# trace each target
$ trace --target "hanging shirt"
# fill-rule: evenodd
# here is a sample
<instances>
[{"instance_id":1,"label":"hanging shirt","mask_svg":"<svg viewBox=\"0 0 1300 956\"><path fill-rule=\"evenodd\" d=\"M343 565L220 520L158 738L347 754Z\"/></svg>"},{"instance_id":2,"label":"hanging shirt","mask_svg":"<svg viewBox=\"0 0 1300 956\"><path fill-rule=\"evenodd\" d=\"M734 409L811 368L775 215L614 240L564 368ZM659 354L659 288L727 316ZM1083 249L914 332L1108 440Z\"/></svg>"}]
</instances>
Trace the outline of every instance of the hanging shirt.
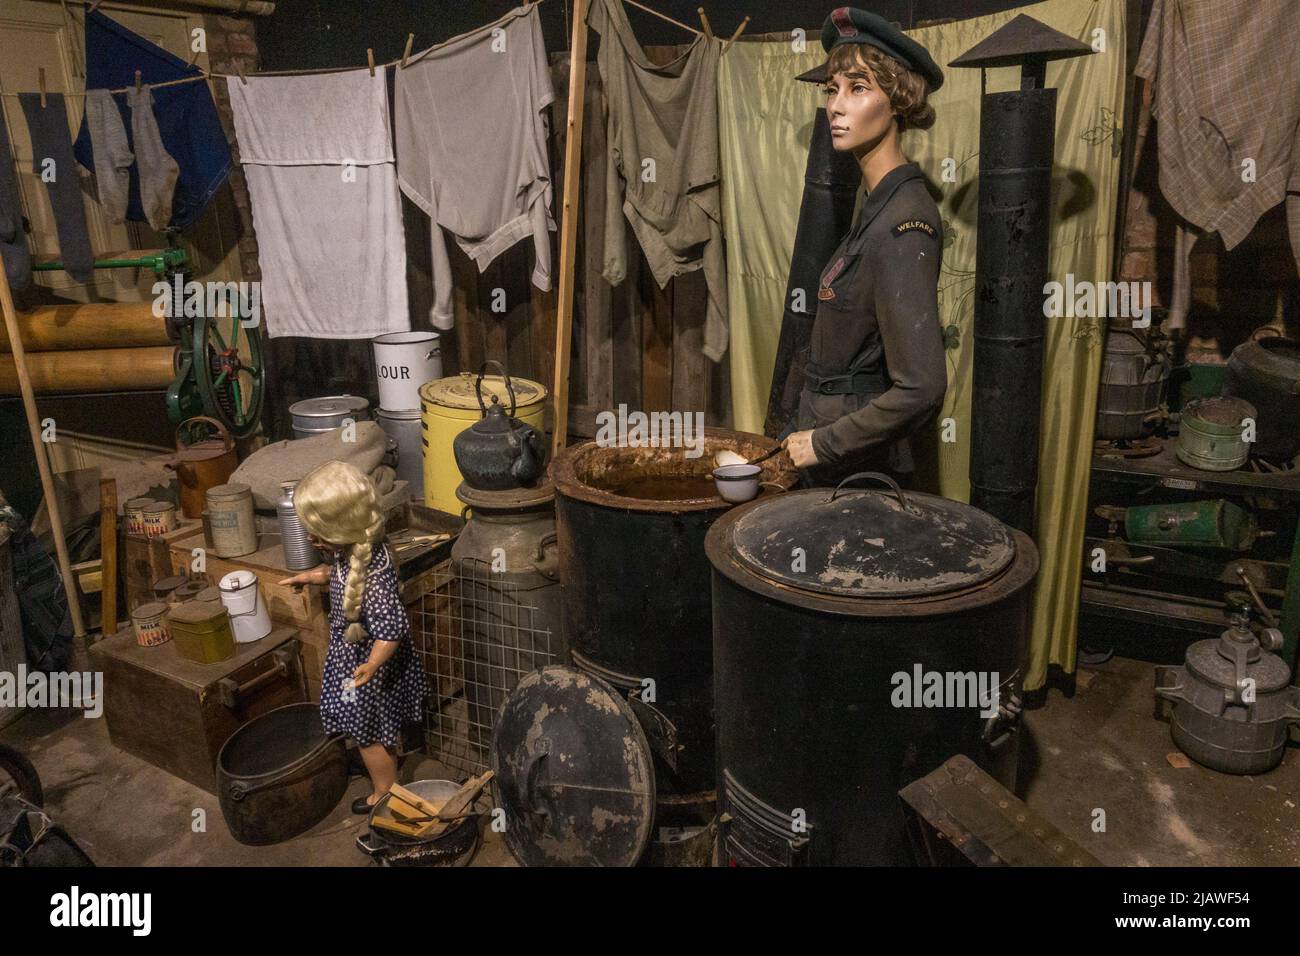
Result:
<instances>
[{"instance_id":1,"label":"hanging shirt","mask_svg":"<svg viewBox=\"0 0 1300 956\"><path fill-rule=\"evenodd\" d=\"M1155 0L1135 73L1154 83L1150 114L1156 119L1160 191L1180 216L1201 229L1219 232L1229 251L1245 238L1263 213L1285 200L1293 255L1300 264L1300 74L1295 47L1296 4L1282 0ZM1180 242L1184 264L1192 242ZM1185 287L1190 284L1185 267L1180 274Z\"/></svg>"},{"instance_id":2,"label":"hanging shirt","mask_svg":"<svg viewBox=\"0 0 1300 956\"><path fill-rule=\"evenodd\" d=\"M382 70L371 76L365 68L341 73L227 79L241 161L247 179L262 275L262 309L270 337L297 335L324 338L366 338L409 329L404 232L391 143L386 79Z\"/></svg>"},{"instance_id":3,"label":"hanging shirt","mask_svg":"<svg viewBox=\"0 0 1300 956\"><path fill-rule=\"evenodd\" d=\"M434 287L433 326L447 330L453 325L451 272L442 228L448 229L482 273L497 256L524 238L532 237L535 255L532 283L543 291L551 289L551 232L557 228L552 215L553 192L547 150L547 106L555 99L536 4L517 8L496 22L448 42L397 71L395 83L395 124L399 183L402 191L432 219L431 240Z\"/></svg>"},{"instance_id":4,"label":"hanging shirt","mask_svg":"<svg viewBox=\"0 0 1300 956\"><path fill-rule=\"evenodd\" d=\"M620 0L593 0L586 22L601 38L597 61L608 105L607 129L608 157L604 278L616 286L626 275L625 217L630 223L658 285L663 288L673 276L704 269L708 292L703 352L712 361L720 361L728 345L725 262L722 238L717 80L722 41L701 35L682 56L662 67L651 63L633 33Z\"/></svg>"}]
</instances>

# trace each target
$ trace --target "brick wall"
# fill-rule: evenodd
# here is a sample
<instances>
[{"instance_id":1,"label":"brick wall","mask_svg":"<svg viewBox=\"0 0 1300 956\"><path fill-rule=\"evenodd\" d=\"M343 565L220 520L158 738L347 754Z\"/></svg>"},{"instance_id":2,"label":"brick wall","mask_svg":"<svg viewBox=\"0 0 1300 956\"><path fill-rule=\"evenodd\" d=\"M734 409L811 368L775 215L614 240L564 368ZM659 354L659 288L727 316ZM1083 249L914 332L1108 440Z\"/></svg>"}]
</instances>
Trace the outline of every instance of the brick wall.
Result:
<instances>
[{"instance_id":1,"label":"brick wall","mask_svg":"<svg viewBox=\"0 0 1300 956\"><path fill-rule=\"evenodd\" d=\"M232 112L224 80L214 80L212 86L217 110L231 147L234 165L229 179L239 219L240 233L238 241L240 259L243 276L249 281L260 281L261 275L247 183L239 161L239 153L233 122ZM224 73L253 72L258 69L258 55L253 18L207 15L204 20L211 71Z\"/></svg>"},{"instance_id":2,"label":"brick wall","mask_svg":"<svg viewBox=\"0 0 1300 956\"><path fill-rule=\"evenodd\" d=\"M1194 246L1190 260L1192 303L1187 326L1187 347L1196 361L1225 361L1232 350L1262 325L1272 325L1294 337L1300 337L1300 282L1287 234L1285 211L1281 204L1263 216L1250 235L1232 251L1225 250L1218 234L1203 234ZM1174 232L1178 217L1159 192L1155 124L1149 113L1150 85L1141 80L1142 102L1133 180L1128 196L1124 239L1118 277L1120 281L1151 281L1156 306L1168 305L1172 294Z\"/></svg>"}]
</instances>

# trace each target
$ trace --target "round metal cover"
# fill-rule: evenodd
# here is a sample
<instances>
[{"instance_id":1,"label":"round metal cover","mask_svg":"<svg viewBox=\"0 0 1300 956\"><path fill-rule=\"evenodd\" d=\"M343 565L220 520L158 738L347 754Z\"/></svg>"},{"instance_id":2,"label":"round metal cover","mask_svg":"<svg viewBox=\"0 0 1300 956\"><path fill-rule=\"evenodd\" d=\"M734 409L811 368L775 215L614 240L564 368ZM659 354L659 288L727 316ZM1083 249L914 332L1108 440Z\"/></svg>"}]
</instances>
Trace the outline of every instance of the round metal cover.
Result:
<instances>
[{"instance_id":1,"label":"round metal cover","mask_svg":"<svg viewBox=\"0 0 1300 956\"><path fill-rule=\"evenodd\" d=\"M635 866L647 848L652 832L655 802L655 782L652 758L644 732L626 701L605 681L567 666L553 665L526 674L503 704L492 743L493 784L498 805L506 811L505 841L512 854L525 866Z\"/></svg>"},{"instance_id":2,"label":"round metal cover","mask_svg":"<svg viewBox=\"0 0 1300 956\"><path fill-rule=\"evenodd\" d=\"M838 490L812 489L778 495L753 507L735 523L732 540L739 560L759 575L781 584L816 593L867 598L902 598L946 593L974 586L996 577L1015 559L1015 544L1009 529L994 517L965 503L923 493L842 487Z\"/></svg>"},{"instance_id":3,"label":"round metal cover","mask_svg":"<svg viewBox=\"0 0 1300 956\"><path fill-rule=\"evenodd\" d=\"M419 392L422 402L457 409L478 411L480 407L476 387L477 377L467 372L460 375L431 381L420 387ZM548 393L545 386L537 382L512 376L510 380L516 400L516 413L545 399ZM483 403L490 405L492 396L496 396L504 409L509 412L510 397L503 376L488 375L483 378Z\"/></svg>"}]
</instances>

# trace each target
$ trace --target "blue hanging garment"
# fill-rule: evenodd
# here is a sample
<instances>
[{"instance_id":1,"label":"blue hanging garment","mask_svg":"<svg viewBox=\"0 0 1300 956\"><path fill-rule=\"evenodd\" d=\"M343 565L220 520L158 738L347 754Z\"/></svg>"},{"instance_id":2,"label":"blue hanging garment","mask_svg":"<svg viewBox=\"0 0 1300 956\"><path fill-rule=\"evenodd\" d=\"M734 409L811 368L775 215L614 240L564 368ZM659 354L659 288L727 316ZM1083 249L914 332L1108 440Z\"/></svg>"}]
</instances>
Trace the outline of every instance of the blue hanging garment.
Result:
<instances>
[{"instance_id":1,"label":"blue hanging garment","mask_svg":"<svg viewBox=\"0 0 1300 956\"><path fill-rule=\"evenodd\" d=\"M229 146L206 81L152 89L153 109L164 148L179 166L170 222L170 226L183 231L199 218L205 207L229 175L232 161ZM156 84L201 74L200 69L187 67L185 62L98 12L85 15L86 89L116 89L134 86L136 69L141 71L142 84ZM141 201L138 166L131 166L127 220L148 221ZM76 159L89 170L95 169L88 123L83 119L75 146ZM123 95L113 96L130 138L131 118Z\"/></svg>"}]
</instances>

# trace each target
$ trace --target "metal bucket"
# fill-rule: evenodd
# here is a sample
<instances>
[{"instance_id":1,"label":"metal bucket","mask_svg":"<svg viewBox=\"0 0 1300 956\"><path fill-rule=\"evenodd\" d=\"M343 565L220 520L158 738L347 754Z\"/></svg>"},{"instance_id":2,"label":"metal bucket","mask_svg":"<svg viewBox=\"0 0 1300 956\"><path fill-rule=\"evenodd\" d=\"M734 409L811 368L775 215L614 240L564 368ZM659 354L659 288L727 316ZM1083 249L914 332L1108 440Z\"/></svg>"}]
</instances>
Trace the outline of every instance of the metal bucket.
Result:
<instances>
[{"instance_id":1,"label":"metal bucket","mask_svg":"<svg viewBox=\"0 0 1300 956\"><path fill-rule=\"evenodd\" d=\"M1259 410L1258 435L1254 450L1255 454L1277 462L1289 461L1300 451L1300 342L1282 337L1274 337L1243 343L1234 350L1228 360L1224 394L1247 400Z\"/></svg>"},{"instance_id":2,"label":"metal bucket","mask_svg":"<svg viewBox=\"0 0 1300 956\"><path fill-rule=\"evenodd\" d=\"M345 793L348 781L348 762L343 736L329 737L322 728L318 704L303 702L277 708L247 723L226 741L217 758L217 792L223 816L234 839L246 845L267 845L285 841L308 830L329 815Z\"/></svg>"},{"instance_id":3,"label":"metal bucket","mask_svg":"<svg viewBox=\"0 0 1300 956\"><path fill-rule=\"evenodd\" d=\"M471 814L451 823L443 833L433 838L409 837L374 826L375 817L387 815L388 794L376 803L369 816L370 833L357 838L356 846L381 865L402 867L425 866L464 867L472 860L479 841L478 814ZM421 780L406 784L404 788L433 803L443 803L460 791L460 785L448 780Z\"/></svg>"},{"instance_id":4,"label":"metal bucket","mask_svg":"<svg viewBox=\"0 0 1300 956\"><path fill-rule=\"evenodd\" d=\"M376 414L376 420L388 437L397 446L396 479L408 481L414 499L420 501L424 500L424 476L423 431L420 412L417 408L413 410L395 411L380 409Z\"/></svg>"},{"instance_id":5,"label":"metal bucket","mask_svg":"<svg viewBox=\"0 0 1300 956\"><path fill-rule=\"evenodd\" d=\"M439 333L430 331L413 331L388 334L373 339L372 343L381 410L390 411L418 411L420 407L419 390L423 383L443 378Z\"/></svg>"},{"instance_id":6,"label":"metal bucket","mask_svg":"<svg viewBox=\"0 0 1300 956\"><path fill-rule=\"evenodd\" d=\"M1243 465L1249 456L1250 444L1243 436L1245 418L1257 419L1257 412L1251 404L1242 399L1229 397L1198 399L1183 408L1175 452L1179 460L1194 468L1211 471L1231 471Z\"/></svg>"}]
</instances>

